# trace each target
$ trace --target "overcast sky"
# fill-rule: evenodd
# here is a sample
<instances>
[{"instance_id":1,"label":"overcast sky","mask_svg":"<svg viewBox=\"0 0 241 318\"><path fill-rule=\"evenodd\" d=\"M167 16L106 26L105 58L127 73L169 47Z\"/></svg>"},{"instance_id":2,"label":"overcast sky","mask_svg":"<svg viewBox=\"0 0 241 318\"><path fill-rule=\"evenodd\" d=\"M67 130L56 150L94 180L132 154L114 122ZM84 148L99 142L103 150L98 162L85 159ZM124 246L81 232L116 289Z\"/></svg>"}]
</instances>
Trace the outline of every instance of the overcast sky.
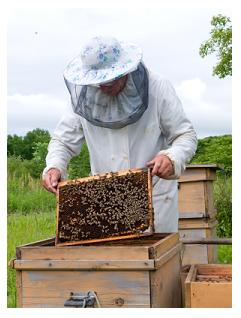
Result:
<instances>
[{"instance_id":1,"label":"overcast sky","mask_svg":"<svg viewBox=\"0 0 241 318\"><path fill-rule=\"evenodd\" d=\"M216 61L215 56L202 59L199 55L199 48L201 43L209 38L210 24L213 15L222 14L231 17L231 11L223 9L180 9L176 10L155 8L151 9L138 8L134 10L116 9L77 9L22 10L12 11L9 18L8 29L8 133L22 135L35 128L47 129L52 133L69 100L68 92L63 80L63 71L68 62L79 53L81 47L91 36L104 35L114 36L121 40L135 43L143 48L143 59L147 67L160 74L172 82L183 104L184 110L196 129L199 138L210 136L228 134L232 133L231 112L231 78L220 79L212 76L212 68Z\"/></svg>"}]
</instances>

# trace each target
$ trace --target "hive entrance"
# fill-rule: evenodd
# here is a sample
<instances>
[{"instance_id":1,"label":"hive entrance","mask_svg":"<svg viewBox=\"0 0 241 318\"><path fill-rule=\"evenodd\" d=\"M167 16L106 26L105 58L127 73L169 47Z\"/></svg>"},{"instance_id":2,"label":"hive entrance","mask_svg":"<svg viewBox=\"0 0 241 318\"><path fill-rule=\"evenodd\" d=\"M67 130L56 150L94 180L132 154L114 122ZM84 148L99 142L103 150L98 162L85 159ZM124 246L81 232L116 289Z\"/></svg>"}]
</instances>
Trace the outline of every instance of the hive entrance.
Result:
<instances>
[{"instance_id":1,"label":"hive entrance","mask_svg":"<svg viewBox=\"0 0 241 318\"><path fill-rule=\"evenodd\" d=\"M74 181L60 182L59 189L57 215L57 233L56 244L75 244L125 238L133 236L147 235L152 233L153 219L151 196L151 178L149 170L143 170L137 169L79 179Z\"/></svg>"}]
</instances>

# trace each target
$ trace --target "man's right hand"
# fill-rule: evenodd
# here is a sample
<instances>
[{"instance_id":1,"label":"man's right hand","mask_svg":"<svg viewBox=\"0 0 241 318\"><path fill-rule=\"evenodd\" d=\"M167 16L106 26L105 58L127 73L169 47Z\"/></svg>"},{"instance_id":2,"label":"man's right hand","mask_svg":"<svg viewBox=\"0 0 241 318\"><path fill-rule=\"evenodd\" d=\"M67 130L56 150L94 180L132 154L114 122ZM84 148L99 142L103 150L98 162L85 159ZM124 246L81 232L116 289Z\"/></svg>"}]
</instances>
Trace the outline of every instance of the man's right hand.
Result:
<instances>
[{"instance_id":1,"label":"man's right hand","mask_svg":"<svg viewBox=\"0 0 241 318\"><path fill-rule=\"evenodd\" d=\"M49 169L45 175L44 175L42 183L43 186L46 190L55 194L57 194L57 187L59 180L60 182L61 175L60 170L56 168L52 168L50 169Z\"/></svg>"}]
</instances>

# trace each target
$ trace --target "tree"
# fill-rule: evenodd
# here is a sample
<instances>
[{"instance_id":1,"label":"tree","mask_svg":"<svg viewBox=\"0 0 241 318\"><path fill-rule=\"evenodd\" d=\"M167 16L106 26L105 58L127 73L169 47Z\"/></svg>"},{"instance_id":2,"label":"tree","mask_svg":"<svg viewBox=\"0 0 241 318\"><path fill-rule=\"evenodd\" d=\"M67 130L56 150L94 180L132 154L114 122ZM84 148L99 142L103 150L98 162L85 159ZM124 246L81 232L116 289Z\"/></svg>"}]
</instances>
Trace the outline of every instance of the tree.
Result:
<instances>
[{"instance_id":1,"label":"tree","mask_svg":"<svg viewBox=\"0 0 241 318\"><path fill-rule=\"evenodd\" d=\"M7 155L9 156L22 157L23 153L23 137L19 136L18 137L15 133L12 137L12 135L8 135L7 138Z\"/></svg>"},{"instance_id":2,"label":"tree","mask_svg":"<svg viewBox=\"0 0 241 318\"><path fill-rule=\"evenodd\" d=\"M230 18L220 14L213 17L211 21L212 28L210 33L211 37L200 46L199 53L201 57L205 57L210 54L216 53L217 58L218 62L213 68L213 76L217 75L219 78L223 78L229 75L232 76L232 27Z\"/></svg>"},{"instance_id":3,"label":"tree","mask_svg":"<svg viewBox=\"0 0 241 318\"><path fill-rule=\"evenodd\" d=\"M38 128L31 131L30 131L25 135L23 139L24 149L24 155L23 159L25 159L29 160L33 158L35 144L39 143L49 143L50 139L50 135L48 131L46 130L40 129Z\"/></svg>"},{"instance_id":4,"label":"tree","mask_svg":"<svg viewBox=\"0 0 241 318\"><path fill-rule=\"evenodd\" d=\"M196 153L191 162L191 163L196 164L201 164L216 163L222 165L226 174L231 176L232 172L232 135L225 135L221 136L212 136L201 139L198 140L198 147Z\"/></svg>"},{"instance_id":5,"label":"tree","mask_svg":"<svg viewBox=\"0 0 241 318\"><path fill-rule=\"evenodd\" d=\"M48 142L42 142L38 141L40 142L35 142L33 146L33 157L29 162L30 173L33 178L40 178L44 168L45 168L46 165L45 160L48 150Z\"/></svg>"},{"instance_id":6,"label":"tree","mask_svg":"<svg viewBox=\"0 0 241 318\"><path fill-rule=\"evenodd\" d=\"M50 135L48 131L46 130L40 129L38 128L31 131L30 131L23 137L15 135L11 136L12 135L8 135L7 146L7 150L8 156L19 156L23 159L31 160L33 157L35 149L35 144L39 143L49 143L50 139Z\"/></svg>"}]
</instances>

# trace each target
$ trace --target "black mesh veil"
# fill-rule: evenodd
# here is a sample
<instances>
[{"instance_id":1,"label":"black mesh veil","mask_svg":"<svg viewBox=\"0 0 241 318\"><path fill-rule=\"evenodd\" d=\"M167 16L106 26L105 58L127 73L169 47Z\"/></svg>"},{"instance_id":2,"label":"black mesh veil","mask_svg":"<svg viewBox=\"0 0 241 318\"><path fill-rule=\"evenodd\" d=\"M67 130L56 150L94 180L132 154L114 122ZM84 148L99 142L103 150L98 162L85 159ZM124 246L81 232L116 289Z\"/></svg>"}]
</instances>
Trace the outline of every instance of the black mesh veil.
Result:
<instances>
[{"instance_id":1,"label":"black mesh veil","mask_svg":"<svg viewBox=\"0 0 241 318\"><path fill-rule=\"evenodd\" d=\"M65 79L65 82L70 94L73 110L77 114L83 117L92 124L98 126L113 129L118 129L135 122L143 115L148 106L148 76L147 71L143 63L140 63L135 71L129 73L125 88L116 97L108 96L102 92L98 87L90 86L83 86L74 84Z\"/></svg>"}]
</instances>

